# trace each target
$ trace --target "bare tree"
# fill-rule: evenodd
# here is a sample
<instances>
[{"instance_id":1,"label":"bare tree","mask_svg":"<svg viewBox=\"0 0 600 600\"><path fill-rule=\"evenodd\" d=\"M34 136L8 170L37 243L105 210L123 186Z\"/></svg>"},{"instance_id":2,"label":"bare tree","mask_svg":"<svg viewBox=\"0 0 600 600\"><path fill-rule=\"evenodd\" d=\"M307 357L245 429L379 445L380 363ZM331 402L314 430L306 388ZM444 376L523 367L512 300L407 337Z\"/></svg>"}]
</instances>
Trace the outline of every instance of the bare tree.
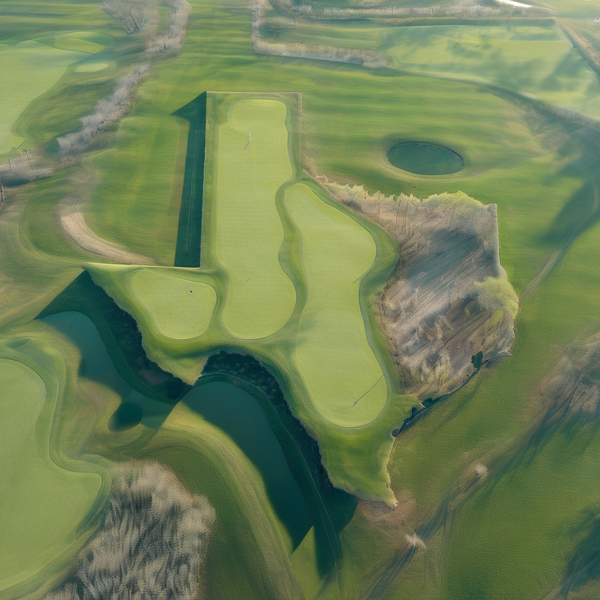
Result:
<instances>
[{"instance_id":1,"label":"bare tree","mask_svg":"<svg viewBox=\"0 0 600 600\"><path fill-rule=\"evenodd\" d=\"M205 497L192 495L169 469L155 462L132 462L116 468L104 524L99 534L84 550L80 564L73 578L48 595L45 600L194 600L200 594L200 568L206 553L209 534L215 519L215 511Z\"/></svg>"},{"instance_id":2,"label":"bare tree","mask_svg":"<svg viewBox=\"0 0 600 600\"><path fill-rule=\"evenodd\" d=\"M157 0L104 0L102 10L112 17L119 21L129 35L142 31L145 27L155 19L157 12Z\"/></svg>"}]
</instances>

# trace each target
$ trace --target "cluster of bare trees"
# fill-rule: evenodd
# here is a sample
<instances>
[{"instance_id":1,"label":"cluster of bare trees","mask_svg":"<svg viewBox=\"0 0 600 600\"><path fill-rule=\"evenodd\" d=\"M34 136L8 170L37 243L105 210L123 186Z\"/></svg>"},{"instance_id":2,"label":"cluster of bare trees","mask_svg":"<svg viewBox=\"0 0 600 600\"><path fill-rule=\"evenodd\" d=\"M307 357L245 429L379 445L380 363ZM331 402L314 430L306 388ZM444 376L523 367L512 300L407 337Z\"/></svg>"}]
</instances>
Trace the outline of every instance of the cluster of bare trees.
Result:
<instances>
[{"instance_id":1,"label":"cluster of bare trees","mask_svg":"<svg viewBox=\"0 0 600 600\"><path fill-rule=\"evenodd\" d=\"M146 53L151 56L162 52L171 51L179 51L183 46L185 39L187 27L191 11L191 7L187 0L169 0L172 10L170 16L169 27L167 32L151 40L147 48Z\"/></svg>"},{"instance_id":2,"label":"cluster of bare trees","mask_svg":"<svg viewBox=\"0 0 600 600\"><path fill-rule=\"evenodd\" d=\"M143 64L136 66L127 74L119 79L111 95L107 98L101 100L96 106L93 112L81 119L82 126L79 130L57 139L60 151L65 154L72 154L83 150L106 124L115 121L123 115L127 108L132 93L143 75L147 72L149 65Z\"/></svg>"},{"instance_id":3,"label":"cluster of bare trees","mask_svg":"<svg viewBox=\"0 0 600 600\"><path fill-rule=\"evenodd\" d=\"M139 32L155 21L157 17L157 0L104 0L102 7L103 11L113 18L119 21L129 35Z\"/></svg>"},{"instance_id":4,"label":"cluster of bare trees","mask_svg":"<svg viewBox=\"0 0 600 600\"><path fill-rule=\"evenodd\" d=\"M305 58L357 64L367 67L374 68L384 66L384 62L377 51L327 46L311 46L300 43L276 43L265 40L261 34L261 27L266 23L263 3L259 1L254 6L252 14L252 30L251 39L253 46L253 51L257 54L280 56L292 58Z\"/></svg>"},{"instance_id":5,"label":"cluster of bare trees","mask_svg":"<svg viewBox=\"0 0 600 600\"><path fill-rule=\"evenodd\" d=\"M147 63L135 65L125 76L119 79L111 95L98 103L92 113L82 118L80 129L57 140L62 154L72 154L82 151L106 125L119 119L126 111L131 97L140 80L150 67ZM149 58L162 52L182 50L192 6L185 0L169 0L172 10L167 32L149 40L145 54ZM150 20L150 10L156 10L156 1L143 2L136 0L109 0L113 12L109 13L120 21L129 33L135 23L136 31L141 30ZM119 12L115 12L118 6Z\"/></svg>"},{"instance_id":6,"label":"cluster of bare trees","mask_svg":"<svg viewBox=\"0 0 600 600\"><path fill-rule=\"evenodd\" d=\"M58 589L46 596L46 600L192 600L200 596L200 568L206 553L209 534L215 519L215 511L205 497L193 495L184 487L170 470L155 462L134 463L119 466L114 474L113 485L103 526L99 534L85 549L79 566L74 577Z\"/></svg>"},{"instance_id":7,"label":"cluster of bare trees","mask_svg":"<svg viewBox=\"0 0 600 600\"><path fill-rule=\"evenodd\" d=\"M462 193L434 195L424 200L404 194L387 197L380 193L370 194L361 186L340 185L318 176L318 181L339 201L360 212L387 230L397 242L402 260L387 286L378 305L378 314L400 375L407 391L423 398L435 398L455 390L474 372L473 356L480 353L480 362L487 362L506 355L514 341L514 320L518 307L517 297L500 263L496 205L485 206Z\"/></svg>"}]
</instances>

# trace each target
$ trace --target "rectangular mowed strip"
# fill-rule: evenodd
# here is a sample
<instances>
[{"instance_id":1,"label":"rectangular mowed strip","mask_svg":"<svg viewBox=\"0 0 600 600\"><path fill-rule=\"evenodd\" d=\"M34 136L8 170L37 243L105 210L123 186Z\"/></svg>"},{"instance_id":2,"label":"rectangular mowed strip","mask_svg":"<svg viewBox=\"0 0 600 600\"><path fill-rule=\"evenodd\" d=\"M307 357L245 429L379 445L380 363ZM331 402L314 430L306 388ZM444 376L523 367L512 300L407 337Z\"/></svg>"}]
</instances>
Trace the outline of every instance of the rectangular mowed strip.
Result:
<instances>
[{"instance_id":1,"label":"rectangular mowed strip","mask_svg":"<svg viewBox=\"0 0 600 600\"><path fill-rule=\"evenodd\" d=\"M367 339L365 319L361 309L359 290L363 277L372 267L376 257L377 247L370 233L350 216L319 198L307 185L299 183L288 188L285 193L286 206L302 237L302 256L307 282L308 298L300 319L298 338L293 357L314 405L326 419L337 425L356 427L370 423L379 415L386 403L388 391L384 373Z\"/></svg>"},{"instance_id":2,"label":"rectangular mowed strip","mask_svg":"<svg viewBox=\"0 0 600 600\"><path fill-rule=\"evenodd\" d=\"M225 122L219 125L213 139L215 157L212 161L213 183L211 192L205 200L205 208L211 216L205 234L217 263L225 272L228 278L228 293L222 316L222 324L233 336L244 339L253 339L265 337L278 331L289 319L294 309L296 298L294 285L280 264L279 253L284 240L284 230L276 204L276 194L281 185L288 181L294 174L288 147L288 131L286 124L288 108L284 102L278 100L243 96L229 105Z\"/></svg>"}]
</instances>

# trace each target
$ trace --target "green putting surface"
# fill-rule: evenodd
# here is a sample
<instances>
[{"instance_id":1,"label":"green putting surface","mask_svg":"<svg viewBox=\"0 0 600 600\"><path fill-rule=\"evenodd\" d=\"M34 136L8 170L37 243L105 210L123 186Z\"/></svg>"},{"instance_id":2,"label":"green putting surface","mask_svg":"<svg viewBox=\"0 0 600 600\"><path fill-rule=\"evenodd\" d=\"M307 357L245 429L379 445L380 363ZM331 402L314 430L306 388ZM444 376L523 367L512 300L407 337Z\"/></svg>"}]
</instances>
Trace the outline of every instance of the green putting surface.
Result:
<instances>
[{"instance_id":1,"label":"green putting surface","mask_svg":"<svg viewBox=\"0 0 600 600\"><path fill-rule=\"evenodd\" d=\"M285 191L286 205L294 222L300 230L302 238L302 253L308 288L308 299L300 320L298 339L293 356L313 403L324 417L338 425L353 427L364 425L375 419L387 401L387 387L385 377L366 336L365 322L361 309L359 291L362 278L372 265L376 256L376 245L370 233L348 215L323 201L305 184L296 184Z\"/></svg>"},{"instance_id":2,"label":"green putting surface","mask_svg":"<svg viewBox=\"0 0 600 600\"><path fill-rule=\"evenodd\" d=\"M215 221L213 240L216 258L229 277L229 291L222 318L225 328L234 336L247 339L261 338L276 332L288 321L294 308L296 297L293 283L282 268L279 259L279 251L284 239L284 231L275 201L276 192L293 174L288 148L288 132L286 126L286 105L279 100L243 98L230 106L227 123L220 126L218 131L217 172L214 203Z\"/></svg>"},{"instance_id":3,"label":"green putting surface","mask_svg":"<svg viewBox=\"0 0 600 600\"><path fill-rule=\"evenodd\" d=\"M215 290L209 285L199 282L194 278L192 273L180 274L175 271L166 274L150 269L140 269L134 273L131 279L132 292L138 299L140 303L161 334L176 339L188 339L202 335L209 326L217 298Z\"/></svg>"}]
</instances>

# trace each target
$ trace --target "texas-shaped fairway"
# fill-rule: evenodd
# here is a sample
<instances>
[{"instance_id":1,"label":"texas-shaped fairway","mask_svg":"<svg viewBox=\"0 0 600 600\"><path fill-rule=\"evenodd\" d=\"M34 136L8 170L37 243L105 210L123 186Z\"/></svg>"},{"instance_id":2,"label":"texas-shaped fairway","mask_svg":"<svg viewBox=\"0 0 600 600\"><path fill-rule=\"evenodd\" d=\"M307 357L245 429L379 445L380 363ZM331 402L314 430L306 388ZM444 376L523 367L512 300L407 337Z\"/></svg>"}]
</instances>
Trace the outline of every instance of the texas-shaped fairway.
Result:
<instances>
[{"instance_id":1,"label":"texas-shaped fairway","mask_svg":"<svg viewBox=\"0 0 600 600\"><path fill-rule=\"evenodd\" d=\"M393 502L386 466L392 443L391 431L399 426L417 400L402 394L385 341L377 330L369 307L393 271L397 258L397 247L386 233L329 199L322 189L302 175L298 122L300 98L294 94L207 94L207 130L200 269L87 264L94 280L137 320L148 356L162 367L192 384L201 374L206 355L222 347L254 354L276 373L291 409L319 442L322 460L334 484L360 496Z\"/></svg>"}]
</instances>

